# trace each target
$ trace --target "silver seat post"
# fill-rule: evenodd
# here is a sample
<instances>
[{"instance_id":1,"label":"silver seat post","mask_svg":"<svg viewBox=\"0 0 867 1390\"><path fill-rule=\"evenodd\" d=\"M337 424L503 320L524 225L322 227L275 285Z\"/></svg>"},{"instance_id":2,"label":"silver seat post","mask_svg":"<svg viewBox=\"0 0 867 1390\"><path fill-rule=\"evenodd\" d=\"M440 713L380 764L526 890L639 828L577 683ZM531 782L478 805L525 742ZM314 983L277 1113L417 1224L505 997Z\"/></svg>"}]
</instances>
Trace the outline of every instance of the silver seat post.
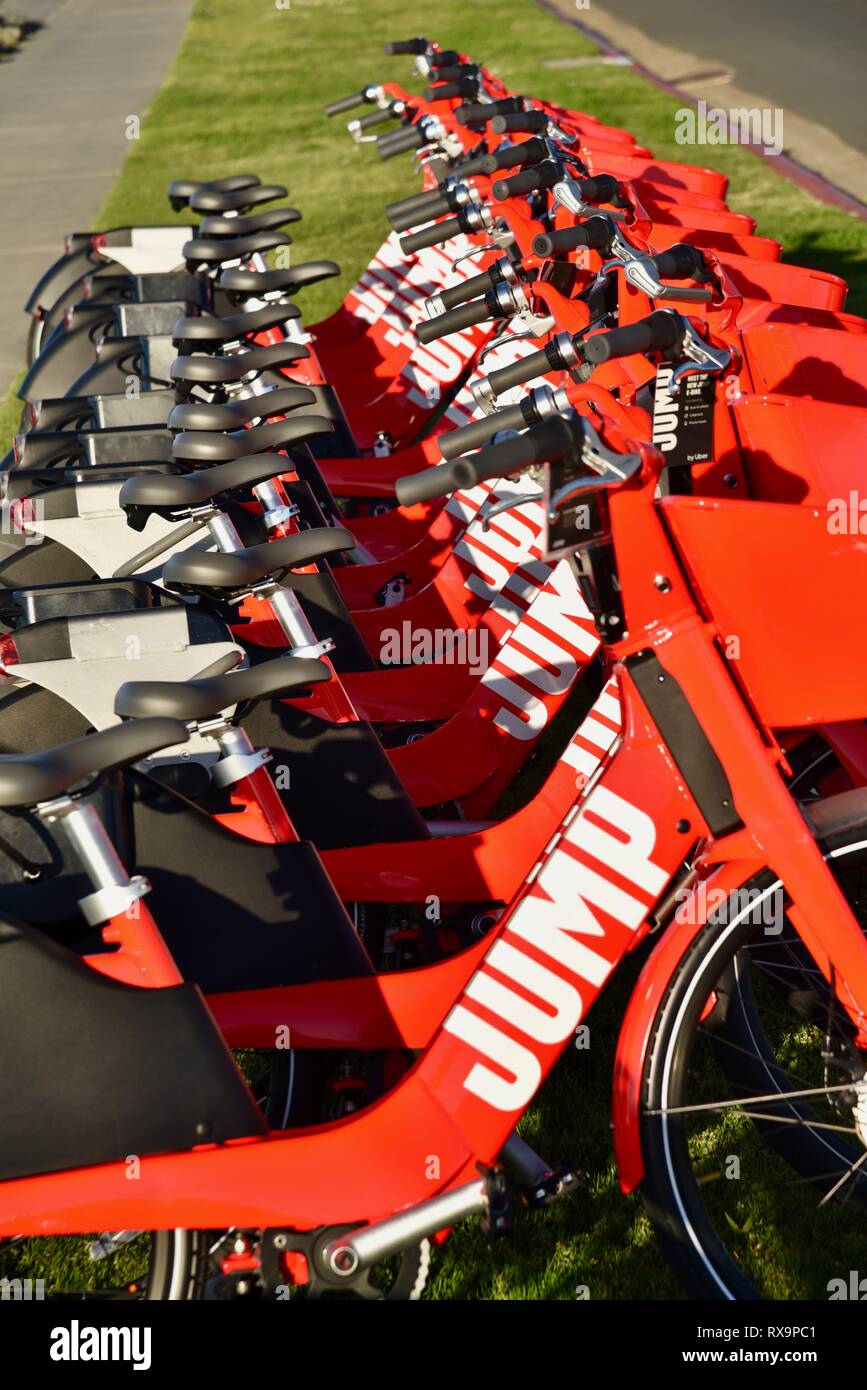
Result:
<instances>
[{"instance_id":1,"label":"silver seat post","mask_svg":"<svg viewBox=\"0 0 867 1390\"><path fill-rule=\"evenodd\" d=\"M295 594L288 588L273 581L255 590L256 595L267 599L294 655L308 657L318 657L334 649L334 641L329 638L319 640ZM208 521L208 527L220 551L224 553L231 553L244 548L233 522L224 513L216 512Z\"/></svg>"},{"instance_id":2,"label":"silver seat post","mask_svg":"<svg viewBox=\"0 0 867 1390\"><path fill-rule=\"evenodd\" d=\"M88 925L95 926L128 911L132 904L152 890L149 882L144 876L128 874L100 817L93 805L71 797L62 797L36 806L38 815L48 823L61 821L81 863L85 868L96 890L78 902L79 907Z\"/></svg>"}]
</instances>

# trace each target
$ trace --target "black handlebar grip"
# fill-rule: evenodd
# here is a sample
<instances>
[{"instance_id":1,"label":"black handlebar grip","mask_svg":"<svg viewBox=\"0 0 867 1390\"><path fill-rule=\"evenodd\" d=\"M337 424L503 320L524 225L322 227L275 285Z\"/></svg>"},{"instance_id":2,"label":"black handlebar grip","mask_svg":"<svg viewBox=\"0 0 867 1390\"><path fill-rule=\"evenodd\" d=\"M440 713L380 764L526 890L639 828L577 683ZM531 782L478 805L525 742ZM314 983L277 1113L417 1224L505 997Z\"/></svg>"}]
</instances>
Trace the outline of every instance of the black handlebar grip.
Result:
<instances>
[{"instance_id":1,"label":"black handlebar grip","mask_svg":"<svg viewBox=\"0 0 867 1390\"><path fill-rule=\"evenodd\" d=\"M595 335L585 340L582 349L585 360L594 366L619 357L655 350L664 350L673 346L681 338L682 330L678 316L665 311L656 311L646 318L626 326Z\"/></svg>"},{"instance_id":2,"label":"black handlebar grip","mask_svg":"<svg viewBox=\"0 0 867 1390\"><path fill-rule=\"evenodd\" d=\"M505 144L494 152L483 157L481 172L491 174L501 169L524 168L539 163L547 158L548 150L544 139L534 138L515 144Z\"/></svg>"},{"instance_id":3,"label":"black handlebar grip","mask_svg":"<svg viewBox=\"0 0 867 1390\"><path fill-rule=\"evenodd\" d=\"M463 179L484 172L484 163L488 153L486 146L482 145L480 151L469 156L463 156L453 164L454 173Z\"/></svg>"},{"instance_id":4,"label":"black handlebar grip","mask_svg":"<svg viewBox=\"0 0 867 1390\"><path fill-rule=\"evenodd\" d=\"M366 88L361 91L327 104L324 108L324 114L329 117L343 113L367 102Z\"/></svg>"},{"instance_id":5,"label":"black handlebar grip","mask_svg":"<svg viewBox=\"0 0 867 1390\"><path fill-rule=\"evenodd\" d=\"M578 180L581 198L588 203L600 204L613 202L618 197L618 180L607 173Z\"/></svg>"},{"instance_id":6,"label":"black handlebar grip","mask_svg":"<svg viewBox=\"0 0 867 1390\"><path fill-rule=\"evenodd\" d=\"M454 464L441 464L423 469L416 473L404 476L396 480L395 492L399 505L408 507L420 502L447 495L456 490L461 484L457 481ZM464 472L463 468L457 468L457 474ZM456 462L463 466L463 459Z\"/></svg>"},{"instance_id":7,"label":"black handlebar grip","mask_svg":"<svg viewBox=\"0 0 867 1390\"><path fill-rule=\"evenodd\" d=\"M480 69L477 64L466 62L457 62L450 65L437 66L430 74L433 80L438 83L453 82L459 81L464 78L478 78Z\"/></svg>"},{"instance_id":8,"label":"black handlebar grip","mask_svg":"<svg viewBox=\"0 0 867 1390\"><path fill-rule=\"evenodd\" d=\"M360 129L366 130L393 119L397 119L401 113L395 111L392 103L385 107L376 109L357 118L349 123L349 127L355 126Z\"/></svg>"},{"instance_id":9,"label":"black handlebar grip","mask_svg":"<svg viewBox=\"0 0 867 1390\"><path fill-rule=\"evenodd\" d=\"M379 137L376 142L376 148L380 158L384 160L420 147L426 143L422 130L416 125L409 125L402 129Z\"/></svg>"},{"instance_id":10,"label":"black handlebar grip","mask_svg":"<svg viewBox=\"0 0 867 1390\"><path fill-rule=\"evenodd\" d=\"M430 67L436 69L456 64L460 62L460 55L458 51L454 50L443 50L436 53L429 55L427 60Z\"/></svg>"},{"instance_id":11,"label":"black handlebar grip","mask_svg":"<svg viewBox=\"0 0 867 1390\"><path fill-rule=\"evenodd\" d=\"M552 160L544 162L520 172L505 179L496 181L492 187L493 198L498 201L506 201L511 197L553 186L563 175L562 168Z\"/></svg>"},{"instance_id":12,"label":"black handlebar grip","mask_svg":"<svg viewBox=\"0 0 867 1390\"><path fill-rule=\"evenodd\" d=\"M512 114L523 110L523 97L516 96L485 103L465 104L456 108L455 115L458 123L463 125L486 124L495 116L503 114Z\"/></svg>"},{"instance_id":13,"label":"black handlebar grip","mask_svg":"<svg viewBox=\"0 0 867 1390\"><path fill-rule=\"evenodd\" d=\"M551 343L543 349L532 353L505 367L491 372L487 378L495 397L515 386L524 384L550 372L565 370L566 366L560 357L555 344Z\"/></svg>"},{"instance_id":14,"label":"black handlebar grip","mask_svg":"<svg viewBox=\"0 0 867 1390\"><path fill-rule=\"evenodd\" d=\"M474 421L467 425L440 435L437 440L443 459L450 460L481 446L490 441L496 433L513 429L522 430L528 425L521 403L508 407Z\"/></svg>"},{"instance_id":15,"label":"black handlebar grip","mask_svg":"<svg viewBox=\"0 0 867 1390\"><path fill-rule=\"evenodd\" d=\"M650 258L654 265L660 278L681 280L693 278L704 270L704 260L700 249L688 243L679 243L670 247L665 251Z\"/></svg>"},{"instance_id":16,"label":"black handlebar grip","mask_svg":"<svg viewBox=\"0 0 867 1390\"><path fill-rule=\"evenodd\" d=\"M418 324L416 328L416 335L419 342L425 345L439 338L483 322L491 317L491 311L485 299L481 298L456 307L441 315Z\"/></svg>"},{"instance_id":17,"label":"black handlebar grip","mask_svg":"<svg viewBox=\"0 0 867 1390\"><path fill-rule=\"evenodd\" d=\"M547 127L550 118L542 111L527 111L495 116L490 123L492 132L497 134L510 133L519 133L536 134L544 131Z\"/></svg>"},{"instance_id":18,"label":"black handlebar grip","mask_svg":"<svg viewBox=\"0 0 867 1390\"><path fill-rule=\"evenodd\" d=\"M547 234L540 234L533 238L532 248L534 255L543 259L584 246L594 249L601 249L609 247L614 229L606 217L594 216L572 227L560 229Z\"/></svg>"},{"instance_id":19,"label":"black handlebar grip","mask_svg":"<svg viewBox=\"0 0 867 1390\"><path fill-rule=\"evenodd\" d=\"M457 215L438 222L417 232L401 238L399 243L401 251L407 256L418 251L447 241L464 229L460 217Z\"/></svg>"},{"instance_id":20,"label":"black handlebar grip","mask_svg":"<svg viewBox=\"0 0 867 1390\"><path fill-rule=\"evenodd\" d=\"M423 205L435 195L439 193L440 189L426 189L385 205L385 214L390 217L392 213L399 214L418 205Z\"/></svg>"},{"instance_id":21,"label":"black handlebar grip","mask_svg":"<svg viewBox=\"0 0 867 1390\"><path fill-rule=\"evenodd\" d=\"M488 479L492 479L518 472L536 464L560 458L576 447L575 426L560 415L555 415L534 425L518 436L489 445L475 454L456 459L451 466L458 487L466 487Z\"/></svg>"},{"instance_id":22,"label":"black handlebar grip","mask_svg":"<svg viewBox=\"0 0 867 1390\"><path fill-rule=\"evenodd\" d=\"M468 487L485 480L513 474L538 463L562 457L577 446L574 426L562 416L555 415L515 437L487 446L475 454L460 457L447 464L437 465L397 480L396 491L398 502L405 505L447 494L458 488Z\"/></svg>"},{"instance_id":23,"label":"black handlebar grip","mask_svg":"<svg viewBox=\"0 0 867 1390\"><path fill-rule=\"evenodd\" d=\"M452 212L452 204L447 194L433 191L427 200L401 212L394 211L389 214L389 220L395 231L402 232L438 217Z\"/></svg>"},{"instance_id":24,"label":"black handlebar grip","mask_svg":"<svg viewBox=\"0 0 867 1390\"><path fill-rule=\"evenodd\" d=\"M497 271L491 269L468 278L460 283L445 289L439 294L439 300L445 310L450 310L458 305L483 295L496 284L501 282L503 276Z\"/></svg>"},{"instance_id":25,"label":"black handlebar grip","mask_svg":"<svg viewBox=\"0 0 867 1390\"><path fill-rule=\"evenodd\" d=\"M386 56L409 55L420 55L425 53L429 45L427 40L421 37L417 37L408 40L385 43L383 49Z\"/></svg>"},{"instance_id":26,"label":"black handlebar grip","mask_svg":"<svg viewBox=\"0 0 867 1390\"><path fill-rule=\"evenodd\" d=\"M457 81L447 82L431 87L425 88L422 94L423 100L430 103L440 100L449 100L476 95L478 88L478 78L463 78Z\"/></svg>"}]
</instances>

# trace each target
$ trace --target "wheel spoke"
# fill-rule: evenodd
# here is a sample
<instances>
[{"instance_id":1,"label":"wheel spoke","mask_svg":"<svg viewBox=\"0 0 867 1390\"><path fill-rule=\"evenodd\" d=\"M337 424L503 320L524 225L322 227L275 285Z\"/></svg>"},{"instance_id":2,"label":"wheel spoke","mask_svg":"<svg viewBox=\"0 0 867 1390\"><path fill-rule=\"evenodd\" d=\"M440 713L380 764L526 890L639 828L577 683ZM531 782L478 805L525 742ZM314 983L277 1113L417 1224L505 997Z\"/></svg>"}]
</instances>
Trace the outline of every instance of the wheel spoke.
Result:
<instances>
[{"instance_id":1,"label":"wheel spoke","mask_svg":"<svg viewBox=\"0 0 867 1390\"><path fill-rule=\"evenodd\" d=\"M787 1103L795 1099L846 1091L852 1089L852 1081L840 1085L816 1087L782 1093L778 1092L744 1098L729 1099L713 1102L704 1102L680 1106L671 1106L647 1110L646 1114L661 1115L685 1114L703 1112L717 1112L742 1107L747 1104Z\"/></svg>"},{"instance_id":2,"label":"wheel spoke","mask_svg":"<svg viewBox=\"0 0 867 1390\"><path fill-rule=\"evenodd\" d=\"M849 1181L855 1172L859 1170L865 1161L867 1161L867 1151L866 1149L822 1199L819 1205L822 1206L826 1205L841 1188L845 1183Z\"/></svg>"}]
</instances>

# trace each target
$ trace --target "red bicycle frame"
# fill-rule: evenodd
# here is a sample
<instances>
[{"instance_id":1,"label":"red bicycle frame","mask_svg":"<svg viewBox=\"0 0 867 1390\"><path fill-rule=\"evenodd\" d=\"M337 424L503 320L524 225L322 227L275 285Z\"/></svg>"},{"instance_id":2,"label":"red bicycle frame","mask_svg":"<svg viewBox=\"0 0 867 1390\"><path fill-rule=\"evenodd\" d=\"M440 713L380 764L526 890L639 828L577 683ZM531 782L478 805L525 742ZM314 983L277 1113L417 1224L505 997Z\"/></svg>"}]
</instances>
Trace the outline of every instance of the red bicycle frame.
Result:
<instances>
[{"instance_id":1,"label":"red bicycle frame","mask_svg":"<svg viewBox=\"0 0 867 1390\"><path fill-rule=\"evenodd\" d=\"M610 514L628 634L614 649L624 705L624 733L616 752L574 798L573 807L498 924L479 946L436 969L456 992L413 1070L382 1102L340 1124L142 1159L139 1181L127 1182L122 1164L10 1181L0 1186L0 1227L24 1234L56 1234L107 1228L290 1226L303 1230L326 1224L372 1220L477 1178L477 1163L493 1160L544 1077L622 957L655 925L654 910L676 879L688 852L703 871L748 875L769 864L785 884L795 925L821 970L841 983L845 1005L861 1028L867 1015L867 945L781 776L771 725L779 722L862 718L867 665L867 618L859 601L867 560L857 543L842 547L810 508L674 497L653 501L660 459L646 452L642 482L610 496ZM829 694L823 675L801 656L781 597L807 544L820 591L857 638L845 680ZM722 770L724 795L718 805L678 763L678 753L659 730L656 685L673 682ZM365 1046L393 1046L397 1037L421 1042L407 999L414 982L366 984ZM320 1029L314 1043L322 1047L321 998L311 1009L309 987L269 992L271 1010L279 997L280 1023ZM743 635L742 668L736 676L719 647L731 609ZM621 1058L621 1087L639 1075L640 1048ZM346 1003L351 985L328 985L331 999ZM439 1157L438 1178L430 1178L430 1154ZM345 1164L347 1141L357 1161ZM710 828L725 813L721 834Z\"/></svg>"}]
</instances>

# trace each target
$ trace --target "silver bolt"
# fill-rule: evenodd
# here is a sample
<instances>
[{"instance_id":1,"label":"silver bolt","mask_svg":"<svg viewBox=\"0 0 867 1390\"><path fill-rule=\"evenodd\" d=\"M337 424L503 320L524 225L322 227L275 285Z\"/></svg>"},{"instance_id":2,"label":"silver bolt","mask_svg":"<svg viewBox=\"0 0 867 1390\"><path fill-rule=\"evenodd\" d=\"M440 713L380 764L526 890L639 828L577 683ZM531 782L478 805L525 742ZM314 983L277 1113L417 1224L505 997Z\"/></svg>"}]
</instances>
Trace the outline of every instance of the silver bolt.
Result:
<instances>
[{"instance_id":1,"label":"silver bolt","mask_svg":"<svg viewBox=\"0 0 867 1390\"><path fill-rule=\"evenodd\" d=\"M350 1247L338 1247L331 1255L330 1262L333 1272L342 1276L351 1276L357 1269L359 1263L357 1253Z\"/></svg>"}]
</instances>

